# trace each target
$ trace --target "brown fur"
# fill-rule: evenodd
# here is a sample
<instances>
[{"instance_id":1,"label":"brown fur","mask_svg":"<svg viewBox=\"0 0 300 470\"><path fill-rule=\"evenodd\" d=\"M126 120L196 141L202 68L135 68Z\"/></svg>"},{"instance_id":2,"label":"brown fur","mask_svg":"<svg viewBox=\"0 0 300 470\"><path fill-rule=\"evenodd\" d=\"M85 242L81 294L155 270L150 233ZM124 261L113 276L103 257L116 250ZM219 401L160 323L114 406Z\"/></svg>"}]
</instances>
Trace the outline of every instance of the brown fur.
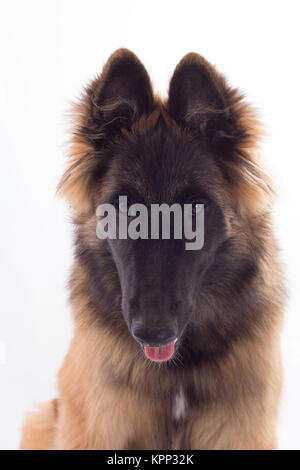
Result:
<instances>
[{"instance_id":1,"label":"brown fur","mask_svg":"<svg viewBox=\"0 0 300 470\"><path fill-rule=\"evenodd\" d=\"M74 337L59 375L59 399L41 407L39 412L29 416L25 423L21 449L272 449L276 448L276 424L281 385L281 360L279 344L283 307L280 264L277 260L277 250L269 227L272 192L269 179L261 169L257 154L261 130L254 113L236 92L230 89L222 76L202 58L190 53L183 61L203 60L227 104L244 136L236 143L236 157L245 161L243 172L237 171L230 162L228 166L233 182L231 192L238 205L240 215L239 224L231 224L230 214L227 214L228 229L238 239L237 246L241 252L247 251L250 239L254 245L262 242L266 252L259 262L258 290L261 299L252 315L267 310L270 315L263 315L258 327L247 336L236 339L227 354L216 362L206 362L200 366L181 371L181 380L188 389L197 389L201 400L192 400L184 418L175 423L172 417L172 391L177 389L179 375L175 372L167 375L165 363L158 366L146 360L136 342L128 333L125 325L116 322L112 327L95 316L90 300L89 288L85 273L79 263L75 261L71 282L71 301L75 326ZM96 166L94 145L80 131L90 118L90 105L113 60L129 51L120 50L115 53L105 67L102 75L88 90L75 110L77 118L67 170L58 189L69 201L74 211L75 219L89 246L95 245L95 223L91 197L93 190L91 178ZM167 113L165 103L156 98L155 109L152 113L137 120L130 132L138 134L147 133L161 116L177 133L183 132ZM100 190L105 192L110 182L104 180ZM227 205L220 192L220 201ZM105 137L99 134L98 141Z\"/></svg>"}]
</instances>

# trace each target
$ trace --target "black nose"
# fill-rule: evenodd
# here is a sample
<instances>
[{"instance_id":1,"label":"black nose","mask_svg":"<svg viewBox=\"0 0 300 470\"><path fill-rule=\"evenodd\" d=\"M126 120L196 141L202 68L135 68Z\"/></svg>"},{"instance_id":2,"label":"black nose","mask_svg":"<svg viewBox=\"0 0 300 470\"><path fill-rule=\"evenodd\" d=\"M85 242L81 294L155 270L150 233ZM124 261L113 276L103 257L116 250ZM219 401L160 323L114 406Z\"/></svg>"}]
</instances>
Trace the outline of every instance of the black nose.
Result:
<instances>
[{"instance_id":1,"label":"black nose","mask_svg":"<svg viewBox=\"0 0 300 470\"><path fill-rule=\"evenodd\" d=\"M177 328L175 322L174 323L159 327L158 326L154 327L142 324L143 323L133 321L131 326L131 330L132 334L136 340L145 345L152 346L162 346L168 344L176 339L177 332Z\"/></svg>"}]
</instances>

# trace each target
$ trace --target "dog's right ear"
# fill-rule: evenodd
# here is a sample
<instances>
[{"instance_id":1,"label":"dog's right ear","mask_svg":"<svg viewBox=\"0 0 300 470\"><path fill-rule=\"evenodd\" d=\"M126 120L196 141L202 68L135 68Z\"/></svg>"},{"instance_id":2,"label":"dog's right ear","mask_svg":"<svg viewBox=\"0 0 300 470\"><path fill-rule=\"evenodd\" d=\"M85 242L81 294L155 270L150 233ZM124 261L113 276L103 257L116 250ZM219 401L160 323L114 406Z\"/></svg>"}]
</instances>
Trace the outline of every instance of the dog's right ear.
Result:
<instances>
[{"instance_id":1,"label":"dog's right ear","mask_svg":"<svg viewBox=\"0 0 300 470\"><path fill-rule=\"evenodd\" d=\"M97 143L97 133L103 133L109 136L118 132L121 127L128 127L143 114L151 112L154 106L154 101L150 79L143 65L135 55L130 51L126 49L119 49L111 56L104 67L101 75L97 79L93 81L87 92L89 96L90 113L90 117L89 121L90 129L86 129L92 139Z\"/></svg>"},{"instance_id":2,"label":"dog's right ear","mask_svg":"<svg viewBox=\"0 0 300 470\"><path fill-rule=\"evenodd\" d=\"M150 113L154 108L154 99L150 79L143 65L133 53L126 49L120 49L113 53L105 65L101 74L88 86L79 103L75 105L73 112L75 116L75 129L72 137L67 170L63 176L58 188L59 193L67 198L76 213L83 214L91 211L92 193L95 174L100 176L105 167L101 154L103 148L124 129L129 129L136 120L143 114Z\"/></svg>"}]
</instances>

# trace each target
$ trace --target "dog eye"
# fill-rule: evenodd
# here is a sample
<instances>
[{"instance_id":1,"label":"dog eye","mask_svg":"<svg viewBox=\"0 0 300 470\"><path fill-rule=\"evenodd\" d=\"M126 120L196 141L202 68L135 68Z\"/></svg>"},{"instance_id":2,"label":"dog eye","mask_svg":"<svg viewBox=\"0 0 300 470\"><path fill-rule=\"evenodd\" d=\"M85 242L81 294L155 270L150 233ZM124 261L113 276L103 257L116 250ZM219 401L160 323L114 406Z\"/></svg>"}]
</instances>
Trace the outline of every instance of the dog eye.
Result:
<instances>
[{"instance_id":1,"label":"dog eye","mask_svg":"<svg viewBox=\"0 0 300 470\"><path fill-rule=\"evenodd\" d=\"M128 213L127 212L128 206L128 202L126 205L126 202L122 201L119 200L119 197L118 197L114 200L113 204L118 211L124 214Z\"/></svg>"},{"instance_id":2,"label":"dog eye","mask_svg":"<svg viewBox=\"0 0 300 470\"><path fill-rule=\"evenodd\" d=\"M121 214L131 216L130 209L130 208L132 204L130 200L128 199L127 198L127 202L121 200L121 202L118 197L115 201L114 205L115 207Z\"/></svg>"},{"instance_id":3,"label":"dog eye","mask_svg":"<svg viewBox=\"0 0 300 470\"><path fill-rule=\"evenodd\" d=\"M128 210L128 204L124 202L120 202L120 204L118 201L117 207L122 214L127 214Z\"/></svg>"},{"instance_id":4,"label":"dog eye","mask_svg":"<svg viewBox=\"0 0 300 470\"><path fill-rule=\"evenodd\" d=\"M202 212L204 209L204 203L202 202L194 202L192 205L192 214L195 216Z\"/></svg>"}]
</instances>

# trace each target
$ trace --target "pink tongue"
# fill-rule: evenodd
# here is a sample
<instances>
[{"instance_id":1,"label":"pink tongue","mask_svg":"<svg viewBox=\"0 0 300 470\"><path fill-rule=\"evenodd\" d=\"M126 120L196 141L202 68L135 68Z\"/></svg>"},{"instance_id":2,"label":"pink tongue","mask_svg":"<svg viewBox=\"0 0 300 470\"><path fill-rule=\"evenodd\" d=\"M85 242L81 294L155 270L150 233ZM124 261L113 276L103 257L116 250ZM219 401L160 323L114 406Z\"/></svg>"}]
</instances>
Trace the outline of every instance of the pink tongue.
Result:
<instances>
[{"instance_id":1,"label":"pink tongue","mask_svg":"<svg viewBox=\"0 0 300 470\"><path fill-rule=\"evenodd\" d=\"M171 358L174 352L175 346L175 340L170 343L166 345L158 347L156 347L144 346L144 351L146 356L153 361L165 361Z\"/></svg>"}]
</instances>

